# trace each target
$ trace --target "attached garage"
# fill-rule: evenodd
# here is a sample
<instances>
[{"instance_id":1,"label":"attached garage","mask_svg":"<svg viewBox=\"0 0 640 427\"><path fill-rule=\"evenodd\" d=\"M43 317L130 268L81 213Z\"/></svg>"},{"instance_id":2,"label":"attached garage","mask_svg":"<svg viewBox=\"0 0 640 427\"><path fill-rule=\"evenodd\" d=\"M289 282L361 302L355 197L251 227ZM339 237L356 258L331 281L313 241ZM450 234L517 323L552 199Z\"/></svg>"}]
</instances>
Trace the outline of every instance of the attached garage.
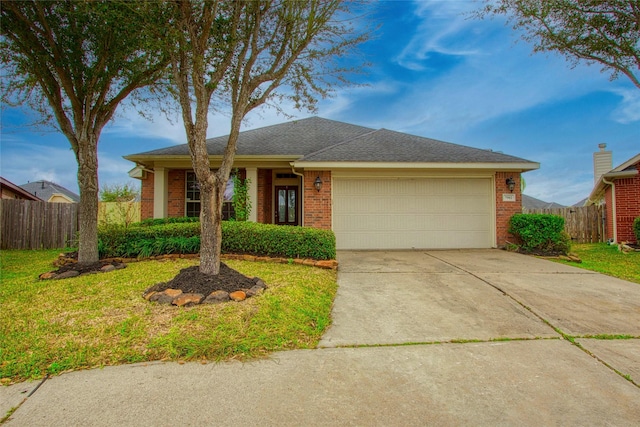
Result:
<instances>
[{"instance_id":1,"label":"attached garage","mask_svg":"<svg viewBox=\"0 0 640 427\"><path fill-rule=\"evenodd\" d=\"M335 177L333 181L333 229L336 235L337 249L413 249L487 248L495 245L493 202L493 183L491 178L360 178L345 178Z\"/></svg>"},{"instance_id":2,"label":"attached garage","mask_svg":"<svg viewBox=\"0 0 640 427\"><path fill-rule=\"evenodd\" d=\"M509 217L522 211L520 181L521 173L539 168L538 163L490 150L470 147L384 129L376 129L315 117L240 132L234 165L248 180L247 194L253 208L248 220L262 223L295 225L334 230L338 249L412 249L490 248L504 245L513 238L509 233ZM184 144L125 157L137 164L131 175L142 179L142 218L185 215L192 200L185 177L192 169L188 145ZM212 169L218 167L226 151L228 135L206 140Z\"/></svg>"}]
</instances>

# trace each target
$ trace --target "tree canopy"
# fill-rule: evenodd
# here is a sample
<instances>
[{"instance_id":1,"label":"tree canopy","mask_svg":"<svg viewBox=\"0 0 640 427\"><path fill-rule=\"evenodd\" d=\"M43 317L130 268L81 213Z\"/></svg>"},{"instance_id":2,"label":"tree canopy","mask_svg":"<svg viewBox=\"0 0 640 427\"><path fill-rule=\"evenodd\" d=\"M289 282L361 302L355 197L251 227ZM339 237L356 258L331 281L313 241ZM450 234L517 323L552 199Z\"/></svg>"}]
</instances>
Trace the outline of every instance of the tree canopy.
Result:
<instances>
[{"instance_id":1,"label":"tree canopy","mask_svg":"<svg viewBox=\"0 0 640 427\"><path fill-rule=\"evenodd\" d=\"M605 70L611 73L611 79L616 79L621 73L629 78L636 87L640 88L640 9L640 2L636 0L499 0L486 6L478 15L482 17L489 15L506 15L515 29L524 31L523 39L534 44L534 52L553 51L561 53L574 65L581 61L601 64Z\"/></svg>"},{"instance_id":2,"label":"tree canopy","mask_svg":"<svg viewBox=\"0 0 640 427\"><path fill-rule=\"evenodd\" d=\"M90 263L98 260L97 236L98 188L98 169L97 146L102 129L113 116L119 104L135 91L153 83L163 76L168 63L157 41L160 27L164 22L164 9L158 2L98 1L4 1L0 5L0 58L3 64L2 83L0 95L4 105L29 105L41 115L42 121L58 128L70 142L78 164L78 181L80 193L79 263ZM144 23L155 23L155 27Z\"/></svg>"},{"instance_id":3,"label":"tree canopy","mask_svg":"<svg viewBox=\"0 0 640 427\"><path fill-rule=\"evenodd\" d=\"M340 66L339 60L366 38L367 33L357 35L346 19L338 20L341 14L349 13L340 0L314 0L282 1L266 0L246 2L226 1L183 1L173 3L176 9L175 42L167 43L172 49L172 77L180 104L193 166L201 191L201 257L200 272L207 274L218 274L220 261L222 201L225 186L232 169L240 127L247 113L272 100L290 99L299 107L314 108L318 98L326 96L334 85L347 82L346 75L352 70ZM229 139L219 168L212 173L206 146L207 117L214 94L231 112Z\"/></svg>"}]
</instances>

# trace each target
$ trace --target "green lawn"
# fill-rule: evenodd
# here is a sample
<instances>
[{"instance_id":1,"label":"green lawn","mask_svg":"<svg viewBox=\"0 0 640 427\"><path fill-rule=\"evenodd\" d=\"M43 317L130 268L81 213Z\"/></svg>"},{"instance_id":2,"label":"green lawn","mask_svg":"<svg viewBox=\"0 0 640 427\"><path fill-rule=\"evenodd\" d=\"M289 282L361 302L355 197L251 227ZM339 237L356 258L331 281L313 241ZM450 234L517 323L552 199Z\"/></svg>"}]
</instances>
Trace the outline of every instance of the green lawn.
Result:
<instances>
[{"instance_id":1,"label":"green lawn","mask_svg":"<svg viewBox=\"0 0 640 427\"><path fill-rule=\"evenodd\" d=\"M558 262L602 273L607 275L617 277L629 281L640 283L640 252L635 252L623 253L619 251L617 245L608 245L605 243L599 243L595 244L574 244L571 251L577 255L583 262L579 264L560 260Z\"/></svg>"},{"instance_id":2,"label":"green lawn","mask_svg":"<svg viewBox=\"0 0 640 427\"><path fill-rule=\"evenodd\" d=\"M0 383L6 384L66 371L109 365L156 360L208 360L241 359L257 357L279 350L315 347L330 321L330 311L337 287L335 272L301 265L289 265L261 262L227 261L228 265L250 277L259 276L269 287L265 293L242 302L181 308L146 302L141 293L152 284L171 279L181 269L197 263L191 260L151 261L130 263L126 269L62 280L39 281L38 274L53 269L52 262L60 251L0 251Z\"/></svg>"}]
</instances>

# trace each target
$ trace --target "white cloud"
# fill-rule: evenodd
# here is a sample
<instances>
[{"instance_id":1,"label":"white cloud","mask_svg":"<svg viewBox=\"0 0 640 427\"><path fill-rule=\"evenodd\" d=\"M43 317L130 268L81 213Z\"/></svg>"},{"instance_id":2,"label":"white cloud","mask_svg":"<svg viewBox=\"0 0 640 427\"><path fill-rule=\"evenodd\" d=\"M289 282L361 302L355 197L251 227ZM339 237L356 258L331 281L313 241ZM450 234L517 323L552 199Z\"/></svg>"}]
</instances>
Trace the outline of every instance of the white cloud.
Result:
<instances>
[{"instance_id":1,"label":"white cloud","mask_svg":"<svg viewBox=\"0 0 640 427\"><path fill-rule=\"evenodd\" d=\"M424 60L429 58L430 52L450 55L458 55L465 56L479 54L478 47L467 43L467 37L461 39L460 35L469 33L469 29L473 24L465 14L477 7L467 2L416 2L415 15L424 20L418 28L413 38L394 60L400 65L412 70L420 71L427 68Z\"/></svg>"},{"instance_id":2,"label":"white cloud","mask_svg":"<svg viewBox=\"0 0 640 427\"><path fill-rule=\"evenodd\" d=\"M634 87L630 87L629 89L621 88L616 88L611 91L621 96L622 100L619 106L613 111L613 120L625 124L640 121L640 90Z\"/></svg>"},{"instance_id":3,"label":"white cloud","mask_svg":"<svg viewBox=\"0 0 640 427\"><path fill-rule=\"evenodd\" d=\"M435 2L435 6L420 6L419 13L428 12L425 24L418 27L415 35L399 57L400 62L420 61L428 56L427 52L432 51L465 56L448 72L435 78L426 74L424 78L411 81L411 91L388 109L394 122L401 122L404 129L423 134L444 134L471 127L481 122L548 103L575 98L591 92L610 88L610 83L597 67L578 66L572 69L560 56L531 55L531 47L524 43L514 44L515 35L500 22L492 20L478 21L457 14L462 10L469 7L458 2ZM631 117L636 100L625 92L624 97L627 107L620 112L622 117ZM443 19L431 22L434 11Z\"/></svg>"},{"instance_id":4,"label":"white cloud","mask_svg":"<svg viewBox=\"0 0 640 427\"><path fill-rule=\"evenodd\" d=\"M2 176L18 185L40 180L47 180L58 184L76 193L78 192L76 180L77 174L77 165L74 154L70 149L27 143L18 143L14 149L7 150L3 146L2 161Z\"/></svg>"}]
</instances>

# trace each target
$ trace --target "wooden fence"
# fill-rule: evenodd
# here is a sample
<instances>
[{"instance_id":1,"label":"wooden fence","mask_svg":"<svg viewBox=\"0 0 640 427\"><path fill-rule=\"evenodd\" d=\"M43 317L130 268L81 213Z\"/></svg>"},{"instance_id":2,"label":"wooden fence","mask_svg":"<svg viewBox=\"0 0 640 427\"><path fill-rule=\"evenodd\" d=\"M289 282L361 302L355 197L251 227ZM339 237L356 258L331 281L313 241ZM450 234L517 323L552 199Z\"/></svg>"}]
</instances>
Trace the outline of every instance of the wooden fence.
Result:
<instances>
[{"instance_id":1,"label":"wooden fence","mask_svg":"<svg viewBox=\"0 0 640 427\"><path fill-rule=\"evenodd\" d=\"M23 200L4 199L0 201L0 249L50 249L67 247L72 242L78 229L78 205L74 203L53 203Z\"/></svg>"},{"instance_id":2,"label":"wooden fence","mask_svg":"<svg viewBox=\"0 0 640 427\"><path fill-rule=\"evenodd\" d=\"M78 203L53 203L12 199L0 199L0 249L48 249L63 248L72 244L78 230ZM127 225L140 221L140 202L107 203L99 202L99 209L98 224L122 224Z\"/></svg>"},{"instance_id":3,"label":"wooden fence","mask_svg":"<svg viewBox=\"0 0 640 427\"><path fill-rule=\"evenodd\" d=\"M604 227L604 208L592 205L581 207L571 207L548 209L523 209L523 213L533 213L552 214L560 216L565 219L565 230L571 237L573 242L580 243L593 243L606 241Z\"/></svg>"}]
</instances>

